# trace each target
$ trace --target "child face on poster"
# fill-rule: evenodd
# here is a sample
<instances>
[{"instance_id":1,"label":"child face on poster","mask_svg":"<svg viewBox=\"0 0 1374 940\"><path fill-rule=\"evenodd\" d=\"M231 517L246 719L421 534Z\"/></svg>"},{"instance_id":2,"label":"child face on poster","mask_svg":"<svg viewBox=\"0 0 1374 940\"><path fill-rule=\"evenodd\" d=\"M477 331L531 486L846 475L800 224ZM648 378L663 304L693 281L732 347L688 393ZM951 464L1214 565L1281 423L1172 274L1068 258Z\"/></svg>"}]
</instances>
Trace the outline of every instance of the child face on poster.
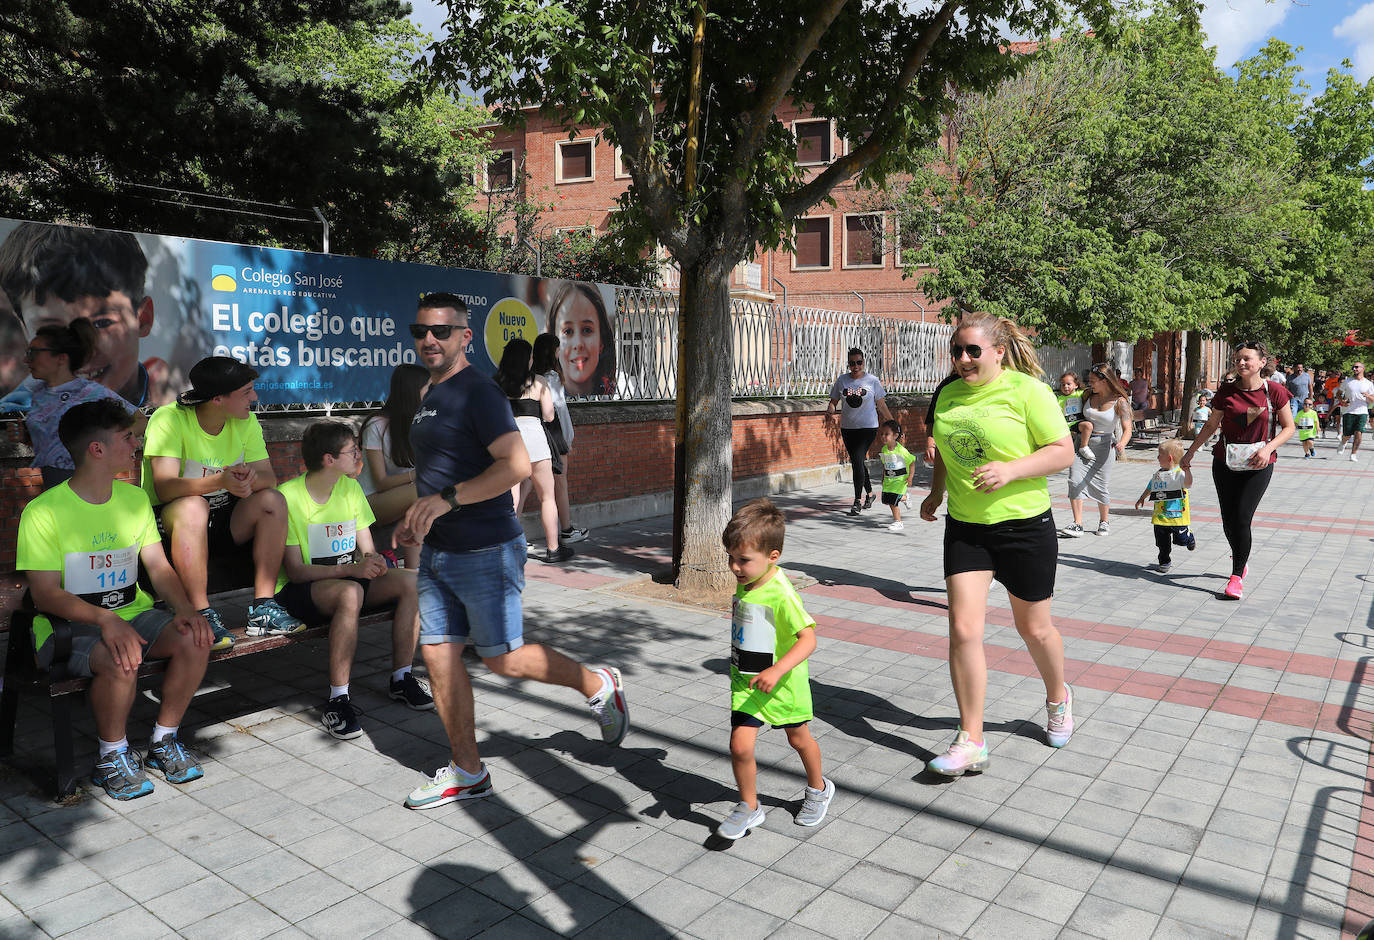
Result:
<instances>
[{"instance_id":1,"label":"child face on poster","mask_svg":"<svg viewBox=\"0 0 1374 940\"><path fill-rule=\"evenodd\" d=\"M128 400L138 403L143 396L139 374L139 340L150 332L153 322L152 300L146 297L138 305L124 292L116 290L103 297L84 295L67 302L50 292L40 304L31 293L22 298L22 318L34 330L49 325L67 326L77 318L87 318L96 329L96 351L82 369L83 375L119 393Z\"/></svg>"},{"instance_id":2,"label":"child face on poster","mask_svg":"<svg viewBox=\"0 0 1374 940\"><path fill-rule=\"evenodd\" d=\"M569 395L588 395L607 394L607 389L603 388L598 371L606 338L602 333L601 314L594 302L580 290L572 290L565 294L555 310L551 311L550 322L552 330L559 340L558 355L565 387Z\"/></svg>"}]
</instances>

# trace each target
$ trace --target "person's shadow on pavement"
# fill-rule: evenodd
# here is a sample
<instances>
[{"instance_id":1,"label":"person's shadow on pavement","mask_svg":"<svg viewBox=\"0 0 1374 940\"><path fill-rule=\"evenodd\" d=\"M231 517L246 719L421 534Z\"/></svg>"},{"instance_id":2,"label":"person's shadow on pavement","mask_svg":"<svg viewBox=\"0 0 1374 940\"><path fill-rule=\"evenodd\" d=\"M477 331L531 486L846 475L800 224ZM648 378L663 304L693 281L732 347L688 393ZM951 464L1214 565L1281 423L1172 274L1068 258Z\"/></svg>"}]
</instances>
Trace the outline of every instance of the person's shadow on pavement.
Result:
<instances>
[{"instance_id":1,"label":"person's shadow on pavement","mask_svg":"<svg viewBox=\"0 0 1374 940\"><path fill-rule=\"evenodd\" d=\"M1146 567L1118 561L1114 561L1088 556L1066 554L1061 551L1058 556L1060 564L1109 576L1131 580L1144 580L1167 583L1172 586L1201 592L1214 596L1225 596L1220 593L1204 586L1187 583L1191 579L1206 578L1227 580L1227 575L1208 572L1163 574L1151 571Z\"/></svg>"},{"instance_id":2,"label":"person's shadow on pavement","mask_svg":"<svg viewBox=\"0 0 1374 940\"><path fill-rule=\"evenodd\" d=\"M906 583L846 569L839 569L803 561L788 561L785 565L786 570L794 570L814 579L823 586L859 586L871 588L887 599L919 606L947 610L947 605L936 601L913 597L914 593L944 594L944 586L936 587L911 586Z\"/></svg>"}]
</instances>

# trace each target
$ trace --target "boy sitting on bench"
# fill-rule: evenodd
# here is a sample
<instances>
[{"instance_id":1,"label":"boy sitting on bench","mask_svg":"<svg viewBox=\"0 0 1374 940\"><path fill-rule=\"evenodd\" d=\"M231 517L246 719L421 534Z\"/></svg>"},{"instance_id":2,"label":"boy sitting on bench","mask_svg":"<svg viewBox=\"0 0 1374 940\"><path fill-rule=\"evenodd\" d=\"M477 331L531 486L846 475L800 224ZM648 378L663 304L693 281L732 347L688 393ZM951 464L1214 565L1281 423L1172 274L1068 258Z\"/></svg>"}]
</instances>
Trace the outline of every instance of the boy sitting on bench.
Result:
<instances>
[{"instance_id":1,"label":"boy sitting on bench","mask_svg":"<svg viewBox=\"0 0 1374 940\"><path fill-rule=\"evenodd\" d=\"M165 555L149 501L140 489L115 477L133 471L137 446L130 416L121 402L106 400L75 405L60 418L58 433L76 463L73 477L35 498L24 508L19 525L16 568L26 573L34 606L45 615L70 622L74 634L66 667L71 674L90 677L89 698L99 738L99 756L91 779L114 799L127 800L147 795L153 788L127 739L126 726L136 693L138 669L145 656L168 659L158 716L147 754L147 765L161 771L169 783L185 783L204 776L198 760L178 739L179 724L205 672L212 639L210 626L194 607ZM51 666L54 650L52 621L40 616L32 624L39 665ZM153 599L138 586L140 562L170 611L153 607Z\"/></svg>"},{"instance_id":2,"label":"boy sitting on bench","mask_svg":"<svg viewBox=\"0 0 1374 940\"><path fill-rule=\"evenodd\" d=\"M287 515L258 421L250 409L257 399L253 384L259 373L230 357L213 356L200 360L189 372L192 388L178 397L178 402L157 408L148 423L144 448L142 482L171 546L171 560L191 600L213 629L216 650L230 648L234 642L219 613L209 606L207 566L212 556L231 553L251 541L254 572L254 600L248 610L247 635L288 634L305 629L305 624L288 614L272 597L285 546Z\"/></svg>"},{"instance_id":3,"label":"boy sitting on bench","mask_svg":"<svg viewBox=\"0 0 1374 940\"><path fill-rule=\"evenodd\" d=\"M283 568L277 580L277 600L291 614L313 624L329 619L329 698L321 719L326 730L336 738L351 739L363 734L349 696L349 680L356 649L360 614L364 606L395 605L392 633L392 676L389 695L420 711L435 708L427 690L411 672L419 629L415 571L389 568L383 556L377 553L368 527L375 517L356 477L362 470L362 453L352 427L339 421L325 421L312 424L304 434L300 448L307 472L279 487L287 505L289 522Z\"/></svg>"}]
</instances>

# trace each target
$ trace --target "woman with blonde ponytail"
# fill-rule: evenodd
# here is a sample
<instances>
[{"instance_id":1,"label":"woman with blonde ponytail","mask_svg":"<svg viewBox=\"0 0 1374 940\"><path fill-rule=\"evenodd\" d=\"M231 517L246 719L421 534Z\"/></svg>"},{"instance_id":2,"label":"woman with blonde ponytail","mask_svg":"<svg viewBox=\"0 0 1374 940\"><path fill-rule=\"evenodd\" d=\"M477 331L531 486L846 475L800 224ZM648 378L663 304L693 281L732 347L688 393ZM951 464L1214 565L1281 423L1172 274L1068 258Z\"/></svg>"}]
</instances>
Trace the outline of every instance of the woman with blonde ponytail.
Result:
<instances>
[{"instance_id":1,"label":"woman with blonde ponytail","mask_svg":"<svg viewBox=\"0 0 1374 940\"><path fill-rule=\"evenodd\" d=\"M1057 559L1057 543L1046 476L1069 466L1074 446L1056 399L1046 383L1032 342L1011 319L975 312L963 316L951 340L951 358L960 378L943 389L936 406L933 428L937 449L931 492L921 505L921 518L932 523L947 491L950 499L944 539L944 561L950 637L950 671L960 718L959 731L946 753L929 762L929 770L949 777L984 770L990 761L982 730L987 674L983 643L988 591L994 578L1008 590L1015 623L1046 687L1047 739L1051 747L1064 747L1073 732L1071 689L1065 684L1063 642L1050 617Z\"/></svg>"}]
</instances>

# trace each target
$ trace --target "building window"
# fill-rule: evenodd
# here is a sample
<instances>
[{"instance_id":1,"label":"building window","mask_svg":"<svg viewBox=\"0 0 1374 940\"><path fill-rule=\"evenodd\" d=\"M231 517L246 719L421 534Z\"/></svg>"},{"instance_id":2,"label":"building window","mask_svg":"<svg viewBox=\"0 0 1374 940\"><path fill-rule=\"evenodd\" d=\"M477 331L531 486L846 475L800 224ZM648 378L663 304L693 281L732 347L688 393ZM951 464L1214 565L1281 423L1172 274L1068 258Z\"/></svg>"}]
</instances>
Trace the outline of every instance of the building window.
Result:
<instances>
[{"instance_id":1,"label":"building window","mask_svg":"<svg viewBox=\"0 0 1374 940\"><path fill-rule=\"evenodd\" d=\"M556 182L560 183L589 181L595 178L593 140L581 140L577 141L558 141L557 174Z\"/></svg>"},{"instance_id":2,"label":"building window","mask_svg":"<svg viewBox=\"0 0 1374 940\"><path fill-rule=\"evenodd\" d=\"M801 165L818 165L832 162L832 143L831 124L828 119L795 121L792 126L796 141L796 164Z\"/></svg>"},{"instance_id":3,"label":"building window","mask_svg":"<svg viewBox=\"0 0 1374 940\"><path fill-rule=\"evenodd\" d=\"M884 216L880 214L844 215L844 268L874 268L883 266L884 242Z\"/></svg>"},{"instance_id":4,"label":"building window","mask_svg":"<svg viewBox=\"0 0 1374 940\"><path fill-rule=\"evenodd\" d=\"M897 250L893 252L894 260L894 266L900 269L908 263L907 258L909 254L919 252L923 246L915 230L904 229L899 222L894 221L897 239Z\"/></svg>"},{"instance_id":5,"label":"building window","mask_svg":"<svg viewBox=\"0 0 1374 940\"><path fill-rule=\"evenodd\" d=\"M503 150L496 153L486 166L485 188L488 192L507 191L512 190L515 184L514 169L514 150Z\"/></svg>"},{"instance_id":6,"label":"building window","mask_svg":"<svg viewBox=\"0 0 1374 940\"><path fill-rule=\"evenodd\" d=\"M795 252L792 266L794 270L809 269L827 269L831 267L831 220L829 216L798 219L795 230Z\"/></svg>"},{"instance_id":7,"label":"building window","mask_svg":"<svg viewBox=\"0 0 1374 940\"><path fill-rule=\"evenodd\" d=\"M615 149L615 158L614 175L616 179L624 179L629 178L631 174L624 162L622 149L618 145Z\"/></svg>"}]
</instances>

